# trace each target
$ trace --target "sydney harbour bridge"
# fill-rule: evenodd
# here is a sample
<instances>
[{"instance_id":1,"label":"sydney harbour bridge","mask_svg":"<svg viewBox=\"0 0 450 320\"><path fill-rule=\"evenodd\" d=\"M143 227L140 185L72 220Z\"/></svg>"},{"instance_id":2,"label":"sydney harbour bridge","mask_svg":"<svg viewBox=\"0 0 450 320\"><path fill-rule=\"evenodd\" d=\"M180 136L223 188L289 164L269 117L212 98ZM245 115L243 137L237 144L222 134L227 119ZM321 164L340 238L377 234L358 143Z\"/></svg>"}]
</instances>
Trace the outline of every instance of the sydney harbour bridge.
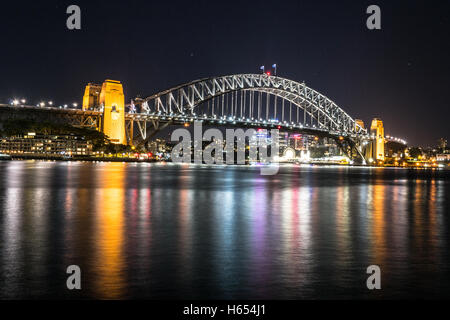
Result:
<instances>
[{"instance_id":1,"label":"sydney harbour bridge","mask_svg":"<svg viewBox=\"0 0 450 320\"><path fill-rule=\"evenodd\" d=\"M346 153L353 158L358 158L364 162L363 146L376 137L370 135L360 122L353 118L329 98L302 83L280 77L263 74L238 74L200 79L159 92L144 98L138 96L128 104L124 103L122 86L119 81L107 80L102 87L86 88L82 109L17 105L0 105L0 118L31 119L65 122L75 126L99 129L119 143L138 144L146 143L155 133L170 125L187 125L195 121L200 121L205 125L220 127L248 127L270 129L277 129L281 131L303 133L335 139L338 144L345 144Z\"/></svg>"}]
</instances>

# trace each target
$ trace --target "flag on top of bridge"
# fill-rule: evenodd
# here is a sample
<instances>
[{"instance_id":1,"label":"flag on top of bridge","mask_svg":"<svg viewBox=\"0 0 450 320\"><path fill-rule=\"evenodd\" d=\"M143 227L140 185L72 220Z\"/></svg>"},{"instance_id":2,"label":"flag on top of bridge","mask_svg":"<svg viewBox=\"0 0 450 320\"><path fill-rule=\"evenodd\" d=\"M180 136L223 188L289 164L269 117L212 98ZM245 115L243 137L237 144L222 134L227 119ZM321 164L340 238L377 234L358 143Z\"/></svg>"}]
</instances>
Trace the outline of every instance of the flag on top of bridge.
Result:
<instances>
[{"instance_id":1,"label":"flag on top of bridge","mask_svg":"<svg viewBox=\"0 0 450 320\"><path fill-rule=\"evenodd\" d=\"M264 72L264 68L265 68L263 64L260 68L260 70L263 70Z\"/></svg>"},{"instance_id":2,"label":"flag on top of bridge","mask_svg":"<svg viewBox=\"0 0 450 320\"><path fill-rule=\"evenodd\" d=\"M277 66L278 65L274 64L273 63L272 68L276 68Z\"/></svg>"}]
</instances>

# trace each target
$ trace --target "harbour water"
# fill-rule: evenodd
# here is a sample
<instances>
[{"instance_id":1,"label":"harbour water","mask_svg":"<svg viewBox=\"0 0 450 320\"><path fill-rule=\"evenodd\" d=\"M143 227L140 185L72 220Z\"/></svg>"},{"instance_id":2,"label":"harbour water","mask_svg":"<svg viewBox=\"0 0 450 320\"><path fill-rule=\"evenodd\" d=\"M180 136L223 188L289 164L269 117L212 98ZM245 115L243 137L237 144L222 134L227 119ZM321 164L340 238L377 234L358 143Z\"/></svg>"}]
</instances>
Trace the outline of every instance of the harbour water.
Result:
<instances>
[{"instance_id":1,"label":"harbour water","mask_svg":"<svg viewBox=\"0 0 450 320\"><path fill-rule=\"evenodd\" d=\"M304 167L296 165L282 166L278 175L262 176L258 167L90 162L0 161L0 298L103 299L314 299L450 298L450 171L352 167ZM79 265L83 281L81 290L68 290L66 286L68 265ZM378 265L381 269L381 290L368 290L366 285L368 265Z\"/></svg>"}]
</instances>

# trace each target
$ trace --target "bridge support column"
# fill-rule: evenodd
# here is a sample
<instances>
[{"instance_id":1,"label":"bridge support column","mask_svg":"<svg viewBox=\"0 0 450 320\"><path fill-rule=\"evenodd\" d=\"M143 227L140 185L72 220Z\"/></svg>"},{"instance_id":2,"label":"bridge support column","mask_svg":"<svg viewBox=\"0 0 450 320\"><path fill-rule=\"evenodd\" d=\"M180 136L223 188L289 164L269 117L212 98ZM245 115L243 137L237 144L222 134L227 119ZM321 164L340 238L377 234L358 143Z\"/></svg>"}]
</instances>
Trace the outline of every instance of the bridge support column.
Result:
<instances>
[{"instance_id":1,"label":"bridge support column","mask_svg":"<svg viewBox=\"0 0 450 320\"><path fill-rule=\"evenodd\" d=\"M131 146L133 143L134 125L133 120L129 120L125 122L125 128L126 132L127 144Z\"/></svg>"},{"instance_id":2,"label":"bridge support column","mask_svg":"<svg viewBox=\"0 0 450 320\"><path fill-rule=\"evenodd\" d=\"M104 107L103 115L102 132L107 135L112 143L119 144L127 144L125 128L125 107L123 89L122 85L119 81L107 80L103 83L100 95L100 104Z\"/></svg>"}]
</instances>

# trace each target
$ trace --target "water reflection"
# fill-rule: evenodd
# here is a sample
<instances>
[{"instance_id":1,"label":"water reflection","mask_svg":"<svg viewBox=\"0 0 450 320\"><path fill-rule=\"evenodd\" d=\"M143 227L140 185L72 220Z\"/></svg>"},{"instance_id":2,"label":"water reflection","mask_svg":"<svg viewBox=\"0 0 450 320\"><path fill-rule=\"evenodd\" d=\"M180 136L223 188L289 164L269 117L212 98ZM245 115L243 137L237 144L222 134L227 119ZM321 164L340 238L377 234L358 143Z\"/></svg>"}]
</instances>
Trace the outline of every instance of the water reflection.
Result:
<instances>
[{"instance_id":1,"label":"water reflection","mask_svg":"<svg viewBox=\"0 0 450 320\"><path fill-rule=\"evenodd\" d=\"M0 190L6 190L1 194L3 199L2 214L2 224L1 245L0 243L2 261L1 264L1 273L2 277L1 288L2 288L0 297L15 297L17 289L20 284L20 274L17 274L17 271L23 269L22 261L20 256L22 243L22 237L21 226L23 218L22 214L23 210L23 204L19 190L15 185L21 184L23 163L13 164L2 171L6 180L11 182L14 185L10 188L0 188Z\"/></svg>"},{"instance_id":2,"label":"water reflection","mask_svg":"<svg viewBox=\"0 0 450 320\"><path fill-rule=\"evenodd\" d=\"M96 190L96 208L95 213L96 217L95 228L96 240L94 245L96 253L95 269L96 275L95 288L96 294L99 298L106 299L114 299L123 298L125 286L125 258L123 250L124 243L124 219L126 218L124 212L124 200L125 192L124 187L125 164L121 163L111 163L106 171L99 171L96 177L102 187Z\"/></svg>"},{"instance_id":3,"label":"water reflection","mask_svg":"<svg viewBox=\"0 0 450 320\"><path fill-rule=\"evenodd\" d=\"M0 297L94 298L109 299L134 298L239 298L256 299L279 298L391 298L450 297L449 198L449 172L351 168L314 168L291 166L283 167L277 176L260 176L257 169L243 166L223 167L103 163L21 162L0 162ZM376 293L368 292L365 286L365 268L371 264L378 264L383 270L383 291ZM81 265L83 277L82 292L69 292L65 287L66 267L71 264Z\"/></svg>"},{"instance_id":4,"label":"water reflection","mask_svg":"<svg viewBox=\"0 0 450 320\"><path fill-rule=\"evenodd\" d=\"M373 234L372 244L374 260L374 264L376 264L380 266L384 264L386 257L386 238L385 233L386 229L385 222L386 224L386 219L385 215L390 215L394 212L387 212L385 206L386 199L385 196L385 188L384 184L376 184L371 187L372 196L371 197L371 202L374 208L371 210L372 220L372 236Z\"/></svg>"}]
</instances>

